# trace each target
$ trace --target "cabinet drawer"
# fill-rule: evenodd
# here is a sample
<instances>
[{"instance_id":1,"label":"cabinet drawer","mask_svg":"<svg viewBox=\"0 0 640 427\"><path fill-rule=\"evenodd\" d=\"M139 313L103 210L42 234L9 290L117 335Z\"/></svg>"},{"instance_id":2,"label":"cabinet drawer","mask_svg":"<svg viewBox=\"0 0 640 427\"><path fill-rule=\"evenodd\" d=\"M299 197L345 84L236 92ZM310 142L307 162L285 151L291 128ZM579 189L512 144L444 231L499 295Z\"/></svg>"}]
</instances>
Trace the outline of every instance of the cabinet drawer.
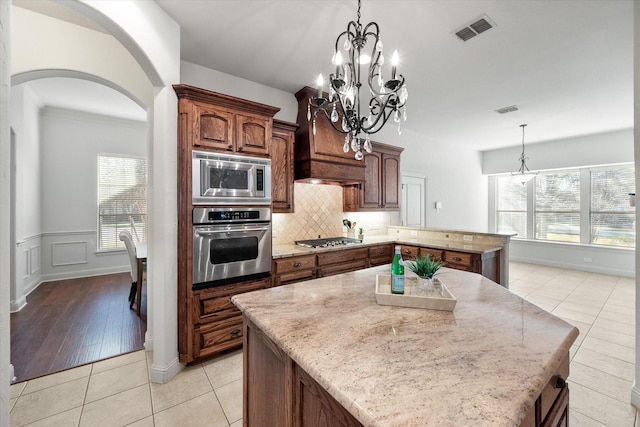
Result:
<instances>
[{"instance_id":1,"label":"cabinet drawer","mask_svg":"<svg viewBox=\"0 0 640 427\"><path fill-rule=\"evenodd\" d=\"M455 264L459 266L467 266L472 267L472 254L459 252L444 251L444 261L448 264Z\"/></svg>"},{"instance_id":2,"label":"cabinet drawer","mask_svg":"<svg viewBox=\"0 0 640 427\"><path fill-rule=\"evenodd\" d=\"M540 411L542 419L544 420L560 394L566 387L565 381L569 375L569 358L566 356L558 369L555 375L553 375L543 390L540 396Z\"/></svg>"},{"instance_id":3,"label":"cabinet drawer","mask_svg":"<svg viewBox=\"0 0 640 427\"><path fill-rule=\"evenodd\" d=\"M444 259L443 258L443 252L442 250L426 248L420 248L419 253L422 258L429 256L432 260L436 261Z\"/></svg>"},{"instance_id":4,"label":"cabinet drawer","mask_svg":"<svg viewBox=\"0 0 640 427\"><path fill-rule=\"evenodd\" d=\"M377 259L386 258L388 263L392 261L393 253L393 246L389 244L384 245L369 247L369 259Z\"/></svg>"},{"instance_id":5,"label":"cabinet drawer","mask_svg":"<svg viewBox=\"0 0 640 427\"><path fill-rule=\"evenodd\" d=\"M206 289L194 292L194 307L195 311L194 316L194 322L196 324L216 321L240 315L240 312L231 301L232 296L238 294L255 290L267 288L270 282L269 278L257 281L244 282Z\"/></svg>"},{"instance_id":6,"label":"cabinet drawer","mask_svg":"<svg viewBox=\"0 0 640 427\"><path fill-rule=\"evenodd\" d=\"M274 282L274 286L278 286L296 282L313 279L314 277L314 272L311 268L306 270L303 270L286 273L279 275L274 276L275 280Z\"/></svg>"},{"instance_id":7,"label":"cabinet drawer","mask_svg":"<svg viewBox=\"0 0 640 427\"><path fill-rule=\"evenodd\" d=\"M366 259L362 259L343 263L331 265L328 265L318 269L317 273L317 277L323 277L354 271L362 269L367 268L368 260Z\"/></svg>"},{"instance_id":8,"label":"cabinet drawer","mask_svg":"<svg viewBox=\"0 0 640 427\"><path fill-rule=\"evenodd\" d=\"M417 256L418 257L420 252L420 248L415 246L413 246L401 245L401 253L403 260L415 260Z\"/></svg>"},{"instance_id":9,"label":"cabinet drawer","mask_svg":"<svg viewBox=\"0 0 640 427\"><path fill-rule=\"evenodd\" d=\"M237 316L226 321L213 324L205 325L195 329L194 334L194 357L204 357L231 348L241 346L243 341L243 325L241 315Z\"/></svg>"},{"instance_id":10,"label":"cabinet drawer","mask_svg":"<svg viewBox=\"0 0 640 427\"><path fill-rule=\"evenodd\" d=\"M285 258L274 260L273 265L273 274L280 274L297 271L313 269L315 266L315 255L310 255L308 256L303 256L297 257Z\"/></svg>"},{"instance_id":11,"label":"cabinet drawer","mask_svg":"<svg viewBox=\"0 0 640 427\"><path fill-rule=\"evenodd\" d=\"M338 250L326 253L318 254L317 257L317 263L318 267L326 265L336 264L340 263L349 262L357 260L363 260L365 263L365 267L369 255L368 248L361 248L357 249L343 250Z\"/></svg>"}]
</instances>

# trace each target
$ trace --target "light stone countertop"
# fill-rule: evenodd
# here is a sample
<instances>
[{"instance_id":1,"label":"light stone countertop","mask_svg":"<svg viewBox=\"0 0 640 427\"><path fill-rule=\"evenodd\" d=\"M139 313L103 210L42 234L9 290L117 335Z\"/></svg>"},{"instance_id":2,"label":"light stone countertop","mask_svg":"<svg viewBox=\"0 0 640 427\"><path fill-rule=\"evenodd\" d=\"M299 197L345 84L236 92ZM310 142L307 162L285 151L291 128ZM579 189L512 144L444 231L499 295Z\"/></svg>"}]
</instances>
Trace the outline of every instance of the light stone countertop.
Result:
<instances>
[{"instance_id":1,"label":"light stone countertop","mask_svg":"<svg viewBox=\"0 0 640 427\"><path fill-rule=\"evenodd\" d=\"M503 246L472 243L467 244L456 241L448 241L425 238L418 238L394 237L383 235L385 236L377 236L365 237L361 243L322 248L313 248L298 246L293 243L289 244L272 245L272 258L276 259L302 255L314 254L338 250L352 249L361 247L372 246L384 243L391 243L427 247L446 250L462 251L466 252L483 254L501 250Z\"/></svg>"},{"instance_id":2,"label":"light stone countertop","mask_svg":"<svg viewBox=\"0 0 640 427\"><path fill-rule=\"evenodd\" d=\"M519 426L545 385L558 368L578 335L577 329L480 275L444 268L438 275L458 300L453 312L394 307L378 305L375 299L375 274L389 274L389 264L344 274L234 296L232 300L246 316L365 426Z\"/></svg>"}]
</instances>

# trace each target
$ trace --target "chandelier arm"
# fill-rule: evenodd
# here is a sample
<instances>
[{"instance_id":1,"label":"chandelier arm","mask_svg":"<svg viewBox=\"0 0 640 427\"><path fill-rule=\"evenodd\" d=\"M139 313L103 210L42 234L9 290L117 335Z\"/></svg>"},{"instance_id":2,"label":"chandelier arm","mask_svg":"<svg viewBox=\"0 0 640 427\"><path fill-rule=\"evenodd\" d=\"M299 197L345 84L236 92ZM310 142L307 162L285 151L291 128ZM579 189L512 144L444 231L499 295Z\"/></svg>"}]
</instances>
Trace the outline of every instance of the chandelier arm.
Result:
<instances>
[{"instance_id":1,"label":"chandelier arm","mask_svg":"<svg viewBox=\"0 0 640 427\"><path fill-rule=\"evenodd\" d=\"M352 132L350 130L346 131L336 126L334 122L330 119L330 115L325 109L321 109L318 111L321 111L328 120L328 121L333 128L333 129L342 134L347 134ZM317 114L317 111L314 115L314 118Z\"/></svg>"}]
</instances>

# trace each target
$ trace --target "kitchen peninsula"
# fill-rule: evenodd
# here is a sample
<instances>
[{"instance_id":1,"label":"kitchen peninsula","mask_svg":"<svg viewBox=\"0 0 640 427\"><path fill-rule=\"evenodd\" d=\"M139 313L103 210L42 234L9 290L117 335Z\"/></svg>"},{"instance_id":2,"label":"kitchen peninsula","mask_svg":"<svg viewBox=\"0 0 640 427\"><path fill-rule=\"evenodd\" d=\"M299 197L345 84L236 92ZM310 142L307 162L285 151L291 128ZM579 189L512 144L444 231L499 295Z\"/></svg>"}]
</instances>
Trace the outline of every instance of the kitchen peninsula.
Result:
<instances>
[{"instance_id":1,"label":"kitchen peninsula","mask_svg":"<svg viewBox=\"0 0 640 427\"><path fill-rule=\"evenodd\" d=\"M453 312L404 308L377 305L374 293L376 274L389 274L389 265L385 265L338 275L234 296L232 301L242 311L244 320L244 419L247 426L301 426L305 425L360 426L513 426L566 425L568 410L568 389L564 380L568 377L570 347L578 335L576 328L520 298L501 286L477 274L443 268L440 277L458 301Z\"/></svg>"}]
</instances>

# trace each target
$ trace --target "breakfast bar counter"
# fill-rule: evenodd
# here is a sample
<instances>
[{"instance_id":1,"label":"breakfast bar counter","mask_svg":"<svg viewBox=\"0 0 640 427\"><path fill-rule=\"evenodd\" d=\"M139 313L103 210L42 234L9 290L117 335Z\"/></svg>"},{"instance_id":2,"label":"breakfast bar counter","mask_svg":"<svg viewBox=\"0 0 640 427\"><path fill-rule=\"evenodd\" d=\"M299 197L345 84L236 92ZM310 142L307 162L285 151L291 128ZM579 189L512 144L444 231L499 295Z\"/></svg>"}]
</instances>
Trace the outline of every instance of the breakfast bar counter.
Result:
<instances>
[{"instance_id":1,"label":"breakfast bar counter","mask_svg":"<svg viewBox=\"0 0 640 427\"><path fill-rule=\"evenodd\" d=\"M515 426L564 425L568 412L568 389L565 382L568 372L570 347L578 335L577 329L480 275L444 268L437 275L458 300L453 312L378 305L375 296L376 275L389 274L390 267L386 265L234 296L232 301L242 311L244 320L244 419L247 426L359 425L368 426Z\"/></svg>"}]
</instances>

